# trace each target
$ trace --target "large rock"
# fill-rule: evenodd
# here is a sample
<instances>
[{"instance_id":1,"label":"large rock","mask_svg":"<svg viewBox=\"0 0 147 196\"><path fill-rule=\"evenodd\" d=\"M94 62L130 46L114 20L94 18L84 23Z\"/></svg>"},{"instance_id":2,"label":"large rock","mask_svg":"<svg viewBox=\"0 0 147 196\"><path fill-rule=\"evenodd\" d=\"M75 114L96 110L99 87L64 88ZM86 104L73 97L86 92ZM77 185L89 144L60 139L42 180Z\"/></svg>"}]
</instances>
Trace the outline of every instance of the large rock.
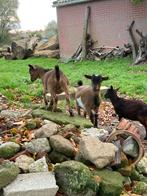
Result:
<instances>
[{"instance_id":1,"label":"large rock","mask_svg":"<svg viewBox=\"0 0 147 196\"><path fill-rule=\"evenodd\" d=\"M137 168L139 172L147 175L147 152L142 159L141 159L137 165Z\"/></svg>"},{"instance_id":2,"label":"large rock","mask_svg":"<svg viewBox=\"0 0 147 196\"><path fill-rule=\"evenodd\" d=\"M136 194L142 195L146 196L144 195L147 195L147 183L143 182L139 181L141 182L136 182L135 186L133 188L132 192Z\"/></svg>"},{"instance_id":3,"label":"large rock","mask_svg":"<svg viewBox=\"0 0 147 196\"><path fill-rule=\"evenodd\" d=\"M70 158L61 153L58 152L54 150L49 154L49 160L50 158L51 162L55 164L55 163L59 163L70 160Z\"/></svg>"},{"instance_id":4,"label":"large rock","mask_svg":"<svg viewBox=\"0 0 147 196\"><path fill-rule=\"evenodd\" d=\"M35 130L35 136L36 138L40 138L49 137L57 133L58 129L59 126L56 124L50 121L48 121L48 123L44 125L40 128L37 130Z\"/></svg>"},{"instance_id":5,"label":"large rock","mask_svg":"<svg viewBox=\"0 0 147 196\"><path fill-rule=\"evenodd\" d=\"M131 136L127 138L123 143L122 148L124 153L131 156L132 157L136 158L138 156L139 152L139 148L137 143Z\"/></svg>"},{"instance_id":6,"label":"large rock","mask_svg":"<svg viewBox=\"0 0 147 196\"><path fill-rule=\"evenodd\" d=\"M5 188L4 189L4 196L42 196L55 196L57 191L58 191L58 187L56 184L55 178L52 172L43 172L39 173L21 174L16 178L17 179Z\"/></svg>"},{"instance_id":7,"label":"large rock","mask_svg":"<svg viewBox=\"0 0 147 196\"><path fill-rule=\"evenodd\" d=\"M62 125L65 124L63 125L69 124L73 124L77 127L91 127L92 125L92 124L89 120L78 116L74 116L74 118L72 118L68 115L64 113L47 111L42 109L37 109L32 111L32 116L34 117L38 117L44 119L50 120L58 124Z\"/></svg>"},{"instance_id":8,"label":"large rock","mask_svg":"<svg viewBox=\"0 0 147 196\"><path fill-rule=\"evenodd\" d=\"M19 173L19 168L12 162L8 161L4 161L0 166L0 189L4 187L10 183L16 178Z\"/></svg>"},{"instance_id":9,"label":"large rock","mask_svg":"<svg viewBox=\"0 0 147 196\"><path fill-rule=\"evenodd\" d=\"M115 157L115 153L117 150L116 146L110 143L104 143L99 140L96 138L88 136L86 136L81 139L79 147L79 153L83 158L84 159L91 162L92 163L98 168L102 168L108 165L113 161Z\"/></svg>"},{"instance_id":10,"label":"large rock","mask_svg":"<svg viewBox=\"0 0 147 196\"><path fill-rule=\"evenodd\" d=\"M33 163L29 165L29 171L30 173L41 172L47 172L48 170L48 166L46 160L46 158L45 157L41 157L43 158L39 159Z\"/></svg>"},{"instance_id":11,"label":"large rock","mask_svg":"<svg viewBox=\"0 0 147 196\"><path fill-rule=\"evenodd\" d=\"M101 178L100 187L98 194L100 196L120 196L123 189L123 183L125 178L123 176L122 177L120 173L112 171L105 169L103 170L95 170L93 171L94 175L99 176Z\"/></svg>"},{"instance_id":12,"label":"large rock","mask_svg":"<svg viewBox=\"0 0 147 196\"><path fill-rule=\"evenodd\" d=\"M95 179L88 167L81 163L76 161L67 161L55 166L55 176L57 184L61 189L63 192L69 196L77 196L77 195L81 196L85 196L89 194L91 196L96 195L96 191L97 192L99 187L99 183L95 181Z\"/></svg>"},{"instance_id":13,"label":"large rock","mask_svg":"<svg viewBox=\"0 0 147 196\"><path fill-rule=\"evenodd\" d=\"M69 140L64 138L63 136L59 135L54 135L50 137L50 144L51 146L54 150L63 154L70 157L73 157L75 152L74 149L74 148L70 141Z\"/></svg>"},{"instance_id":14,"label":"large rock","mask_svg":"<svg viewBox=\"0 0 147 196\"><path fill-rule=\"evenodd\" d=\"M7 142L5 143L4 143L0 145L0 157L5 158L9 158L15 155L20 149L20 147L17 143L13 142Z\"/></svg>"},{"instance_id":15,"label":"large rock","mask_svg":"<svg viewBox=\"0 0 147 196\"><path fill-rule=\"evenodd\" d=\"M21 110L22 111L8 110L2 110L1 112L1 116L4 117L12 119L16 119L15 120L21 117L25 116L26 112L27 111Z\"/></svg>"},{"instance_id":16,"label":"large rock","mask_svg":"<svg viewBox=\"0 0 147 196\"><path fill-rule=\"evenodd\" d=\"M29 170L29 165L33 163L34 161L34 159L26 155L20 155L20 156L16 158L15 162L15 166L16 164L21 170L22 168L23 172L28 172Z\"/></svg>"},{"instance_id":17,"label":"large rock","mask_svg":"<svg viewBox=\"0 0 147 196\"><path fill-rule=\"evenodd\" d=\"M25 144L26 149L30 152L32 153L45 152L50 152L51 148L49 144L49 142L47 138L37 138L39 139L35 139L30 142Z\"/></svg>"},{"instance_id":18,"label":"large rock","mask_svg":"<svg viewBox=\"0 0 147 196\"><path fill-rule=\"evenodd\" d=\"M71 124L67 124L67 126L66 124L62 130L64 132L76 132L77 131L77 127L75 125Z\"/></svg>"},{"instance_id":19,"label":"large rock","mask_svg":"<svg viewBox=\"0 0 147 196\"><path fill-rule=\"evenodd\" d=\"M86 136L90 136L95 137L102 141L103 141L107 138L109 134L107 130L103 129L101 129L90 127L92 128L88 128L84 129L83 133L82 134Z\"/></svg>"}]
</instances>

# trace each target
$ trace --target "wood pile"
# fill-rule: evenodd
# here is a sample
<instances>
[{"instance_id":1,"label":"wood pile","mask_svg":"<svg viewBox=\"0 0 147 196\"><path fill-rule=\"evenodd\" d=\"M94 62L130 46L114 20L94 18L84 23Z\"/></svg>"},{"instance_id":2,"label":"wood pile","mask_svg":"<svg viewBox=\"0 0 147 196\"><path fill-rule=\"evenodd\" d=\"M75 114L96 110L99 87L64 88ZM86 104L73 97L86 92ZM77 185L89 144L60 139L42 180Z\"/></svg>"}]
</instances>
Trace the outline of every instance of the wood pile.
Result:
<instances>
[{"instance_id":1,"label":"wood pile","mask_svg":"<svg viewBox=\"0 0 147 196\"><path fill-rule=\"evenodd\" d=\"M42 40L38 40L38 37L35 37L35 36L30 39L26 38L19 40L15 42L12 42L11 46L4 49L0 49L0 58L3 57L8 60L25 59L30 57L32 56L41 57L58 58L60 57L59 50L59 44L57 36L54 36L50 38L46 41Z\"/></svg>"},{"instance_id":2,"label":"wood pile","mask_svg":"<svg viewBox=\"0 0 147 196\"><path fill-rule=\"evenodd\" d=\"M50 38L45 42L41 40L41 41L37 43L37 47L36 47L34 52L34 56L54 58L58 58L60 57L59 48L59 44L57 36L56 35Z\"/></svg>"},{"instance_id":3,"label":"wood pile","mask_svg":"<svg viewBox=\"0 0 147 196\"><path fill-rule=\"evenodd\" d=\"M94 43L96 43L90 38L92 37L88 34L87 38L86 47L87 54L86 55L86 59L91 60L97 60L97 61L106 59L116 57L125 57L131 54L132 54L132 49L130 44L125 44L124 47L120 47L118 46L114 47L104 46L98 47L94 47ZM71 60L77 61L82 59L82 45L80 45L76 51L71 58L73 59Z\"/></svg>"},{"instance_id":4,"label":"wood pile","mask_svg":"<svg viewBox=\"0 0 147 196\"><path fill-rule=\"evenodd\" d=\"M34 37L30 39L25 39L19 40L15 42L12 42L10 47L7 48L7 52L5 53L3 53L3 56L6 58L4 59L13 60L20 59L20 60L28 58L32 56L34 52L34 50L37 44L38 40L38 38L36 37Z\"/></svg>"},{"instance_id":5,"label":"wood pile","mask_svg":"<svg viewBox=\"0 0 147 196\"><path fill-rule=\"evenodd\" d=\"M83 34L82 38L81 43L78 47L74 54L72 56L70 60L71 61L77 61L86 59L91 60L102 60L107 58L120 57L125 57L131 54L132 52L132 48L130 44L125 44L124 47L115 46L117 47L115 47L103 46L95 48L94 45L95 41L91 38L91 36L88 32L89 22L91 14L91 9L88 5L85 10L84 24L83 27Z\"/></svg>"}]
</instances>

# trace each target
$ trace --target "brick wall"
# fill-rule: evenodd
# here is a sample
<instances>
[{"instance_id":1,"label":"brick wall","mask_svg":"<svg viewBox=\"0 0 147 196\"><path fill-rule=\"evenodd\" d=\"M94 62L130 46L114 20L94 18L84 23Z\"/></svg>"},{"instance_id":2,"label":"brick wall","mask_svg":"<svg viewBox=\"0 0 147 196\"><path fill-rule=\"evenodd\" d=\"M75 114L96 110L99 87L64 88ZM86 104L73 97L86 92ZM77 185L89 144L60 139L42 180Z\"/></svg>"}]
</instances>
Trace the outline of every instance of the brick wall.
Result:
<instances>
[{"instance_id":1,"label":"brick wall","mask_svg":"<svg viewBox=\"0 0 147 196\"><path fill-rule=\"evenodd\" d=\"M141 30L147 34L147 0L144 0L144 2L138 5L134 5L128 0L98 0L90 3L86 3L68 6L62 7L58 7L57 10L59 33L60 50L61 58L67 58L71 57L73 53L74 53L81 42L82 36L82 30L84 19L85 12L85 8L89 5L91 8L91 15L89 29L93 39L98 41L98 45L117 46L117 45L121 46L125 43L128 43L130 40L129 35L127 31L127 26L131 23L132 19L136 21L135 27Z\"/></svg>"}]
</instances>

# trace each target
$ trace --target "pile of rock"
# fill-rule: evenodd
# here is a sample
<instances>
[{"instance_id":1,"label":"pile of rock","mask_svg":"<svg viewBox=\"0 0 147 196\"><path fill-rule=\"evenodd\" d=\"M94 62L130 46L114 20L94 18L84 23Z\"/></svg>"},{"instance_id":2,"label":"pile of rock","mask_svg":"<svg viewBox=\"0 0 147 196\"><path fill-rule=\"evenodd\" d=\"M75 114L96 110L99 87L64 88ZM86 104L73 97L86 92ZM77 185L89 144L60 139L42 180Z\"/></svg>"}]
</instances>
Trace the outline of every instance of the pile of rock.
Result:
<instances>
[{"instance_id":1,"label":"pile of rock","mask_svg":"<svg viewBox=\"0 0 147 196\"><path fill-rule=\"evenodd\" d=\"M37 56L42 57L56 58L60 58L59 48L59 44L57 36L56 35L50 38L45 42L41 40L41 41L37 43L37 47L36 47L33 55L39 57Z\"/></svg>"},{"instance_id":2,"label":"pile of rock","mask_svg":"<svg viewBox=\"0 0 147 196\"><path fill-rule=\"evenodd\" d=\"M104 129L86 128L78 127L72 124L63 125L47 120L41 120L38 126L38 122L35 118L29 117L23 125L21 125L21 132L25 132L29 129L32 134L33 131L33 137L29 140L21 140L21 142L7 141L5 139L5 135L3 135L0 144L0 189L2 190L0 194L6 196L16 196L20 195L25 196L27 193L27 196L37 195L41 196L48 195L53 196L60 192L61 195L78 196L93 196L97 195L104 196L111 196L109 195L118 196L123 195L128 196L132 194L145 195L147 194L147 153L135 167L127 156L127 152L130 147L127 143L128 138L123 142L126 142L123 154L121 152L121 160L120 164L115 165L115 160L118 150L118 146L112 143L103 142L107 138L110 133ZM129 156L134 156L134 146ZM124 190L126 194L122 194Z\"/></svg>"}]
</instances>

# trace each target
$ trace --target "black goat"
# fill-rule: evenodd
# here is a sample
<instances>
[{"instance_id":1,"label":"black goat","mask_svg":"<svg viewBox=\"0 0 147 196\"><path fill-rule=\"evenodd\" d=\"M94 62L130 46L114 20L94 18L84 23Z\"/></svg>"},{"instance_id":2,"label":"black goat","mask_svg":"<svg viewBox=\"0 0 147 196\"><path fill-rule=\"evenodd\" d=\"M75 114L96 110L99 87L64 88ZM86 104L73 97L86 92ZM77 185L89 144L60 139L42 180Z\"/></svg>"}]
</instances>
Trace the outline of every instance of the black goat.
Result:
<instances>
[{"instance_id":1,"label":"black goat","mask_svg":"<svg viewBox=\"0 0 147 196\"><path fill-rule=\"evenodd\" d=\"M111 101L114 107L114 109L119 118L120 121L122 117L128 119L136 121L139 121L145 127L146 131L146 135L145 139L147 139L147 104L139 100L135 100L125 99L118 96L117 93L118 89L113 89L113 86L111 86L107 91L105 95L105 98L109 98Z\"/></svg>"}]
</instances>

